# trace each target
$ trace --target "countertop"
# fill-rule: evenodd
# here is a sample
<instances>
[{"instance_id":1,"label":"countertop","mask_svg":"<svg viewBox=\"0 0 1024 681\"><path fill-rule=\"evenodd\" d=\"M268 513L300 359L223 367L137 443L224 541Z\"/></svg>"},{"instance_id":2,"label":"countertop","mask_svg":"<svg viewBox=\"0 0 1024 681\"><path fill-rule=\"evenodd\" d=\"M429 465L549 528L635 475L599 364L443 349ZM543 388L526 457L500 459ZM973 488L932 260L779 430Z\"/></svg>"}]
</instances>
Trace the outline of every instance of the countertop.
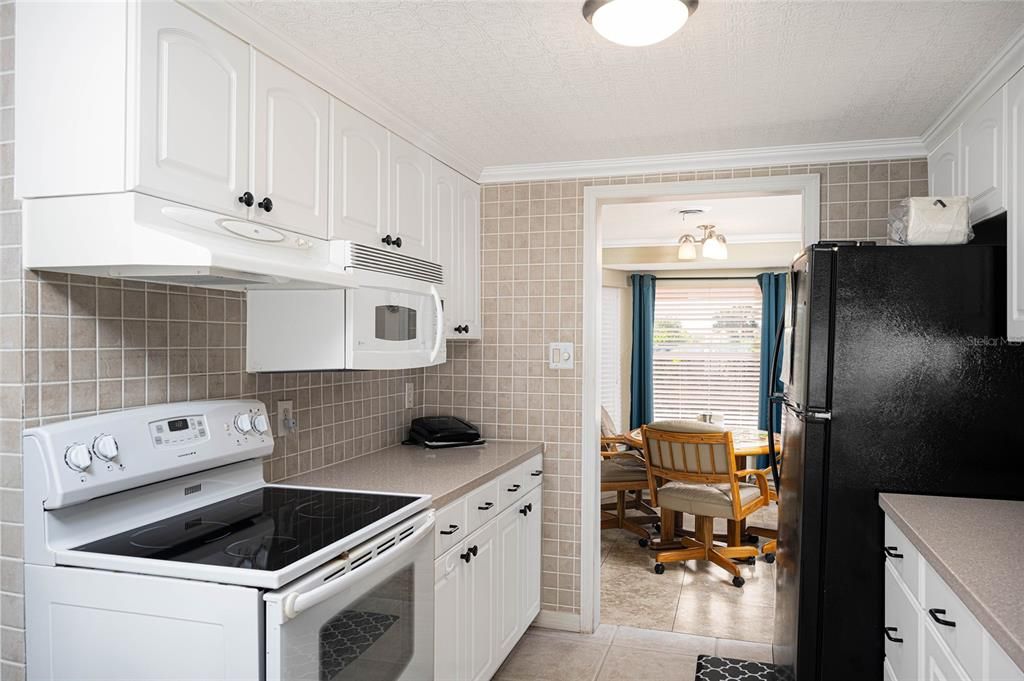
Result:
<instances>
[{"instance_id":1,"label":"countertop","mask_svg":"<svg viewBox=\"0 0 1024 681\"><path fill-rule=\"evenodd\" d=\"M1024 502L882 493L879 502L880 506L919 551L922 556L948 585L1019 668L1024 669L1024 590L1020 585L1020 572L1024 559L1024 546L1020 538L1024 523Z\"/></svg>"},{"instance_id":2,"label":"countertop","mask_svg":"<svg viewBox=\"0 0 1024 681\"><path fill-rule=\"evenodd\" d=\"M433 508L440 508L543 451L543 443L535 442L493 440L483 445L435 450L430 450L415 446L400 445L281 480L281 484L344 489L431 495Z\"/></svg>"}]
</instances>

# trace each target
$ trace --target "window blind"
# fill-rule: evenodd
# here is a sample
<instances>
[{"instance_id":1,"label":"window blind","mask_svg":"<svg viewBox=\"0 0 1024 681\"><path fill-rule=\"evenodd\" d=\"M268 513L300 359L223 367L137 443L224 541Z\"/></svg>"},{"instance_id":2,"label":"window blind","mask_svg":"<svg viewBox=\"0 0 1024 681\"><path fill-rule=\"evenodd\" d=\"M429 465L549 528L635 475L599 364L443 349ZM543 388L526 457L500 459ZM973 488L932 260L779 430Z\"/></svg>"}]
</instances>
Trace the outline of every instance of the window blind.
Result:
<instances>
[{"instance_id":1,"label":"window blind","mask_svg":"<svg viewBox=\"0 0 1024 681\"><path fill-rule=\"evenodd\" d=\"M621 325L621 303L622 289L611 287L602 287L601 329L601 404L607 411L617 427L621 431L625 425L622 418L621 391Z\"/></svg>"},{"instance_id":2,"label":"window blind","mask_svg":"<svg viewBox=\"0 0 1024 681\"><path fill-rule=\"evenodd\" d=\"M725 284L692 286L673 282L658 283L655 300L654 355L654 402L655 418L690 418L704 411L723 413L727 426L757 428L760 355L761 293L755 280Z\"/></svg>"}]
</instances>

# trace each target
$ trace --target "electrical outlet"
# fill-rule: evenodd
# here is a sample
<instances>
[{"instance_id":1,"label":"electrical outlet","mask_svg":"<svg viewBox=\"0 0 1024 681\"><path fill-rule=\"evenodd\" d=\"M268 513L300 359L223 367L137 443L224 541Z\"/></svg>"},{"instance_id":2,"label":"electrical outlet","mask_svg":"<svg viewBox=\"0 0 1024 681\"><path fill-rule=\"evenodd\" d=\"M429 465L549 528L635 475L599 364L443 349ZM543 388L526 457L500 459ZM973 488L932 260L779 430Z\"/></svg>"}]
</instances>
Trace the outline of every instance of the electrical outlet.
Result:
<instances>
[{"instance_id":1,"label":"electrical outlet","mask_svg":"<svg viewBox=\"0 0 1024 681\"><path fill-rule=\"evenodd\" d=\"M281 435L295 431L297 428L297 422L294 417L293 406L293 402L289 400L287 401L279 401L276 403L277 421L277 433Z\"/></svg>"},{"instance_id":2,"label":"electrical outlet","mask_svg":"<svg viewBox=\"0 0 1024 681\"><path fill-rule=\"evenodd\" d=\"M405 408L410 409L415 407L415 388L414 383L410 383L406 382L405 385Z\"/></svg>"}]
</instances>

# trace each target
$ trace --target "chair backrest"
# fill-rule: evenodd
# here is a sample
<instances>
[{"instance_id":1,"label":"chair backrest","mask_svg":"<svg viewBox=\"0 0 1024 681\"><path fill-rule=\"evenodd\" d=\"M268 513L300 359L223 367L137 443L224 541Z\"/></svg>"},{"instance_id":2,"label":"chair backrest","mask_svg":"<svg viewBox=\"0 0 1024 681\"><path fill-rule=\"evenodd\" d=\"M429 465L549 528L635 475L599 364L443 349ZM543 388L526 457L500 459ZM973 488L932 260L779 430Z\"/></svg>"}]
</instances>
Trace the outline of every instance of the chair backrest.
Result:
<instances>
[{"instance_id":1,"label":"chair backrest","mask_svg":"<svg viewBox=\"0 0 1024 681\"><path fill-rule=\"evenodd\" d=\"M731 433L720 426L693 420L661 420L643 427L644 453L651 475L655 478L695 483L735 483L736 461Z\"/></svg>"},{"instance_id":2,"label":"chair backrest","mask_svg":"<svg viewBox=\"0 0 1024 681\"><path fill-rule=\"evenodd\" d=\"M601 437L612 437L619 434L616 431L614 423L610 415L607 411L605 407L601 406Z\"/></svg>"}]
</instances>

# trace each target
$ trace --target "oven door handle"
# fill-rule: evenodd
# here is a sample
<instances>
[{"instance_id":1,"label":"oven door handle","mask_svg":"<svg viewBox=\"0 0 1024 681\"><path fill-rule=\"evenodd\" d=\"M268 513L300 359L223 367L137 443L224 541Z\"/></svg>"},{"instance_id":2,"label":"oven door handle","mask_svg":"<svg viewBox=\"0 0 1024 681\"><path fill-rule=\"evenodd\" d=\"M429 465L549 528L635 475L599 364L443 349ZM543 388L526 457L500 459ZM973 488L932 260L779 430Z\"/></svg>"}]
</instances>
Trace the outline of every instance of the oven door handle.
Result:
<instances>
[{"instance_id":1,"label":"oven door handle","mask_svg":"<svg viewBox=\"0 0 1024 681\"><path fill-rule=\"evenodd\" d=\"M407 549L413 547L427 534L432 534L435 524L431 521L426 523L384 556L376 557L350 573L337 577L305 593L291 592L282 597L282 607L285 618L290 619L322 602L326 601L365 577L376 574L407 554ZM364 570L371 566L374 570Z\"/></svg>"},{"instance_id":2,"label":"oven door handle","mask_svg":"<svg viewBox=\"0 0 1024 681\"><path fill-rule=\"evenodd\" d=\"M444 313L443 304L440 295L435 286L431 285L430 292L433 297L436 315L436 323L434 345L429 360L431 363L435 362L444 341Z\"/></svg>"}]
</instances>

